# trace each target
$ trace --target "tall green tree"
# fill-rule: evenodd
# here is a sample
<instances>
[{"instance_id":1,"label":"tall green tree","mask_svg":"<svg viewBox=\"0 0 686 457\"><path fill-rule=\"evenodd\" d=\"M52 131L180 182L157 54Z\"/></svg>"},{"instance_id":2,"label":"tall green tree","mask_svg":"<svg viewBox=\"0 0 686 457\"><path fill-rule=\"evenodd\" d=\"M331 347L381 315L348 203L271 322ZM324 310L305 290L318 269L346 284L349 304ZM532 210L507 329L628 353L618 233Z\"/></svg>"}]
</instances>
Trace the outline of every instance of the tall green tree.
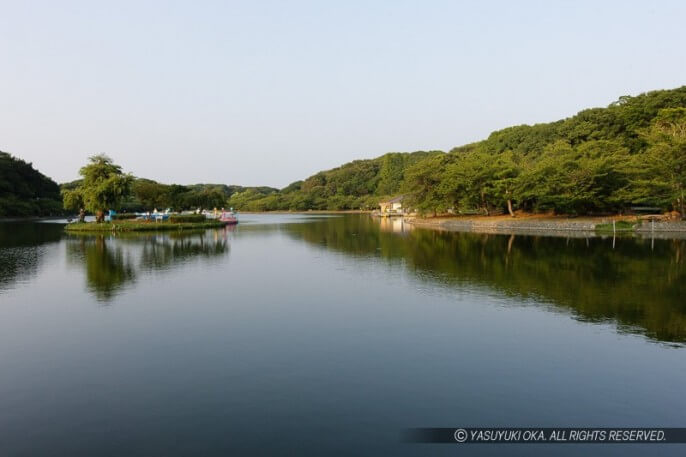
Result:
<instances>
[{"instance_id":1,"label":"tall green tree","mask_svg":"<svg viewBox=\"0 0 686 457\"><path fill-rule=\"evenodd\" d=\"M441 185L444 178L445 167L455 158L447 155L443 154L432 156L419 162L407 169L405 175L405 187L404 189L407 194L406 200L403 204L418 210L422 213L431 213L436 214L446 210L452 206L449 198L447 198L445 187Z\"/></svg>"},{"instance_id":2,"label":"tall green tree","mask_svg":"<svg viewBox=\"0 0 686 457\"><path fill-rule=\"evenodd\" d=\"M405 155L400 153L389 153L381 157L381 165L379 173L379 180L376 192L379 195L392 195L398 192L404 176L405 162Z\"/></svg>"},{"instance_id":3,"label":"tall green tree","mask_svg":"<svg viewBox=\"0 0 686 457\"><path fill-rule=\"evenodd\" d=\"M627 164L631 157L625 147L615 142L603 141L589 141L575 147L564 141L559 141L549 146L540 157L532 158L525 164L515 183L515 196L525 208L567 214L583 214L593 212L603 212L620 210L627 201L621 197L623 191L630 182L630 171Z\"/></svg>"},{"instance_id":4,"label":"tall green tree","mask_svg":"<svg viewBox=\"0 0 686 457\"><path fill-rule=\"evenodd\" d=\"M686 170L686 108L667 108L659 111L649 130L643 134L649 145L645 154L644 163L643 183L649 183L652 193L664 203L669 204L683 216L685 208Z\"/></svg>"},{"instance_id":5,"label":"tall green tree","mask_svg":"<svg viewBox=\"0 0 686 457\"><path fill-rule=\"evenodd\" d=\"M520 155L512 151L508 150L497 156L493 157L489 167L491 171L490 181L487 190L496 206L500 206L504 202L510 216L515 217L513 206L513 196L517 178L521 172L520 163L521 159Z\"/></svg>"},{"instance_id":6,"label":"tall green tree","mask_svg":"<svg viewBox=\"0 0 686 457\"><path fill-rule=\"evenodd\" d=\"M123 173L121 167L113 163L111 158L103 154L99 154L89 158L89 163L80 169L79 173L82 177L82 183L74 189L62 191L65 208L73 210L83 208L96 214L96 222L102 222L104 218L104 212L108 209L118 209L123 199L130 195L133 179L131 175Z\"/></svg>"},{"instance_id":7,"label":"tall green tree","mask_svg":"<svg viewBox=\"0 0 686 457\"><path fill-rule=\"evenodd\" d=\"M170 186L158 183L157 182L145 179L136 179L132 186L132 190L133 194L143 207L150 209L157 207L163 208L171 205L170 200Z\"/></svg>"}]
</instances>

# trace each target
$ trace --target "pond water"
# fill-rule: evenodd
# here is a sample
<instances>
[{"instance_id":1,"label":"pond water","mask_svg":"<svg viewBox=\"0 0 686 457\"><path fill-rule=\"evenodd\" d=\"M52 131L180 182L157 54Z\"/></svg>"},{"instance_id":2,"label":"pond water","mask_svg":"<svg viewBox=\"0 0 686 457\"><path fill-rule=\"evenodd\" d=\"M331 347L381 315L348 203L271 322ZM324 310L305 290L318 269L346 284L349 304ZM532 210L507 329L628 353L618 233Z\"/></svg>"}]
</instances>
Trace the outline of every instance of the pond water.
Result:
<instances>
[{"instance_id":1,"label":"pond water","mask_svg":"<svg viewBox=\"0 0 686 457\"><path fill-rule=\"evenodd\" d=\"M0 223L0 455L8 456L369 455L684 455L686 445L464 445L403 443L399 437L407 427L545 426L550 427L686 427L686 240L542 237L453 233L414 229L399 221L373 219L365 215L244 215L238 227L190 233L67 235L57 223Z\"/></svg>"}]
</instances>

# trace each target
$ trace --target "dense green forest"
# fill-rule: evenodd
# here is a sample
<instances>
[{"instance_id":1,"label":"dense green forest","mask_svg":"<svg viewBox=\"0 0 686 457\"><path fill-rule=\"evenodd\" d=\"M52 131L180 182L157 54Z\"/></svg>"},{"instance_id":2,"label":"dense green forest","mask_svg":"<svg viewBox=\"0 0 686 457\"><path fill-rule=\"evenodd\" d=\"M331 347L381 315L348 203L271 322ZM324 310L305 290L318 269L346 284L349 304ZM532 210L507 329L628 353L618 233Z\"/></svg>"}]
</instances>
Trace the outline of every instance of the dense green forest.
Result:
<instances>
[{"instance_id":1,"label":"dense green forest","mask_svg":"<svg viewBox=\"0 0 686 457\"><path fill-rule=\"evenodd\" d=\"M405 206L425 214L454 213L473 213L490 214L520 210L564 214L597 214L623 212L637 206L684 213L686 180L686 85L677 89L655 91L635 96L623 96L605 108L587 109L569 118L550 123L515 126L496 131L483 141L454 148L450 151L419 151L411 153L389 153L374 159L354 161L295 182L282 189L204 184L191 185L163 184L143 178L133 179L130 191L118 209L133 211L167 208L175 209L227 207L252 211L374 209L383 198L406 195ZM0 159L0 215L49 214L56 212L56 185L25 163L2 152ZM76 189L80 181L62 185L64 191Z\"/></svg>"},{"instance_id":2,"label":"dense green forest","mask_svg":"<svg viewBox=\"0 0 686 457\"><path fill-rule=\"evenodd\" d=\"M419 151L411 153L389 153L375 159L354 161L334 169L317 173L303 181L297 181L277 192L261 193L256 188L233 194L230 199L229 206L244 210L262 211L281 210L326 210L367 209L375 208L381 199L401 192L406 170L411 166L422 163L425 159L442 153L438 151Z\"/></svg>"},{"instance_id":3,"label":"dense green forest","mask_svg":"<svg viewBox=\"0 0 686 457\"><path fill-rule=\"evenodd\" d=\"M211 184L180 185L176 184L163 184L146 178L134 178L127 196L115 208L124 211L137 211L170 208L175 210L230 207L243 210L266 211L277 210L344 209L375 208L381 198L391 196L401 191L405 170L427 158L443 153L439 151L427 152L419 151L412 153L390 153L376 159L354 161L332 170L321 172L303 181L298 181L281 190L270 187L244 187L235 185ZM64 194L82 185L82 179L61 185Z\"/></svg>"},{"instance_id":4,"label":"dense green forest","mask_svg":"<svg viewBox=\"0 0 686 457\"><path fill-rule=\"evenodd\" d=\"M245 210L371 209L381 200L391 195L406 194L407 204L423 213L459 212L464 213L479 212L485 214L518 210L578 214L621 212L635 206L646 206L683 212L686 181L686 86L677 89L655 91L635 96L624 96L607 107L583 110L573 117L551 123L516 126L493 132L486 140L455 148L446 154L441 151L387 154L372 160L358 160L294 183L278 192L261 193L253 190L234 193L230 199L230 206Z\"/></svg>"},{"instance_id":5,"label":"dense green forest","mask_svg":"<svg viewBox=\"0 0 686 457\"><path fill-rule=\"evenodd\" d=\"M132 210L159 208L190 209L199 208L219 208L227 206L227 200L237 193L244 192L254 192L264 195L277 192L277 189L269 187L245 187L236 185L214 184L195 184L191 185L163 184L141 178L136 179L132 187L132 196L125 202L125 207Z\"/></svg>"},{"instance_id":6,"label":"dense green forest","mask_svg":"<svg viewBox=\"0 0 686 457\"><path fill-rule=\"evenodd\" d=\"M221 208L227 206L227 202L234 194L244 192L254 192L264 196L279 191L275 188L267 187L245 187L236 185L214 184L195 184L191 185L163 184L147 179L139 178L133 182L131 196L123 203L123 210L138 211L142 210L172 208L176 210L202 208Z\"/></svg>"},{"instance_id":7,"label":"dense green forest","mask_svg":"<svg viewBox=\"0 0 686 457\"><path fill-rule=\"evenodd\" d=\"M7 153L0 151L0 217L23 216L41 216L56 215L62 213L62 201L59 186L53 181L39 172L30 164Z\"/></svg>"},{"instance_id":8,"label":"dense green forest","mask_svg":"<svg viewBox=\"0 0 686 457\"><path fill-rule=\"evenodd\" d=\"M128 212L141 211L148 211L156 208L162 210L169 208L176 210L203 208L218 208L225 207L229 198L234 194L240 192L255 192L265 196L279 191L275 188L265 187L245 187L236 185L214 184L194 184L190 185L164 184L145 178L134 178L131 187L131 191L121 204L117 205L117 209ZM76 180L61 185L63 191L73 190L82 184L82 180Z\"/></svg>"}]
</instances>

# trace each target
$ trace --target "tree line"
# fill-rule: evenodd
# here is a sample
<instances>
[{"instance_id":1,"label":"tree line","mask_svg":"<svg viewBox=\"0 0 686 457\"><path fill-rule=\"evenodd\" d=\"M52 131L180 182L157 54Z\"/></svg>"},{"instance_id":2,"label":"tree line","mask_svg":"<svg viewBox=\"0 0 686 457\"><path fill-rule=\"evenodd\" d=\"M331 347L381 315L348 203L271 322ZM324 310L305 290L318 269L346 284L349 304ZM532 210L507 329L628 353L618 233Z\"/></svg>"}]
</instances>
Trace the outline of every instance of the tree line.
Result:
<instances>
[{"instance_id":1,"label":"tree line","mask_svg":"<svg viewBox=\"0 0 686 457\"><path fill-rule=\"evenodd\" d=\"M95 212L110 208L129 211L171 208L175 210L222 207L256 211L289 210L293 211L324 210L373 209L382 200L399 195L406 195L405 206L425 214L459 213L544 212L576 215L623 212L639 206L665 211L685 212L686 164L686 85L677 89L653 91L636 96L623 96L607 107L587 109L569 118L549 123L515 126L496 131L483 141L454 148L450 151L420 151L409 153L389 153L374 159L353 161L336 168L320 172L282 188L229 186L222 184L202 184L192 185L164 184L126 174L106 156L95 156L80 172L83 179L62 185L65 208L85 208ZM49 214L58 211L58 186L27 163L0 152L0 215Z\"/></svg>"},{"instance_id":2,"label":"tree line","mask_svg":"<svg viewBox=\"0 0 686 457\"><path fill-rule=\"evenodd\" d=\"M21 216L46 216L62 214L62 205L59 186L52 180L33 168L32 164L12 156L8 153L0 151L0 217Z\"/></svg>"},{"instance_id":3,"label":"tree line","mask_svg":"<svg viewBox=\"0 0 686 457\"><path fill-rule=\"evenodd\" d=\"M244 187L219 184L196 184L187 186L175 184L163 184L144 178L138 178L123 172L121 167L113 162L107 155L99 154L89 158L89 163L79 170L80 179L63 185L61 191L64 208L71 211L88 211L95 214L98 222L103 220L105 211L111 209L127 212L149 211L156 209L162 210L169 208L177 211L201 208L221 208L226 206L229 198L235 192L246 191ZM264 187L255 190L276 192L276 189Z\"/></svg>"},{"instance_id":4,"label":"tree line","mask_svg":"<svg viewBox=\"0 0 686 457\"><path fill-rule=\"evenodd\" d=\"M317 173L303 181L296 182L279 191L265 194L251 190L233 194L230 199L231 206L248 210L319 210L370 209L389 196L406 194L406 205L423 213L482 213L525 211L580 215L628 211L637 206L684 213L684 189L686 185L686 86L677 89L655 91L635 96L624 96L605 108L587 109L570 118L550 123L515 126L494 132L483 141L455 148L448 152L435 151L408 153L390 153L375 159L354 161L334 169Z\"/></svg>"},{"instance_id":5,"label":"tree line","mask_svg":"<svg viewBox=\"0 0 686 457\"><path fill-rule=\"evenodd\" d=\"M122 204L123 208L130 211L139 211L152 208L171 208L177 210L203 208L207 209L228 207L228 200L234 193L249 191L260 192L265 194L278 191L277 189L268 187L245 187L236 185L214 184L194 184L190 185L168 184L159 183L148 179L138 178L133 181L132 185L131 194Z\"/></svg>"},{"instance_id":6,"label":"tree line","mask_svg":"<svg viewBox=\"0 0 686 457\"><path fill-rule=\"evenodd\" d=\"M411 203L424 212L441 212L451 209L462 211L476 210L485 214L497 210L551 211L563 214L584 214L622 212L636 206L651 207L665 211L674 210L684 213L684 188L686 184L686 87L670 91L653 92L636 97L624 97L607 108L586 110L573 117L556 123L514 127L493 133L484 141L458 148L408 169L405 184Z\"/></svg>"}]
</instances>

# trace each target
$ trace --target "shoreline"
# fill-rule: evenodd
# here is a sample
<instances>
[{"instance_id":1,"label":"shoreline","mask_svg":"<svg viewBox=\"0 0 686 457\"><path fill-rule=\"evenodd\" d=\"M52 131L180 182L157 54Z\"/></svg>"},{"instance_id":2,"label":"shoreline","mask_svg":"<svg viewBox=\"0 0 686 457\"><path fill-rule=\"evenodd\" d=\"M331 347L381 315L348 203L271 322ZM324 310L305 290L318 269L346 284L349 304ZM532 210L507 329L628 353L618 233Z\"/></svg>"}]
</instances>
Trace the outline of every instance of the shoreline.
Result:
<instances>
[{"instance_id":1,"label":"shoreline","mask_svg":"<svg viewBox=\"0 0 686 457\"><path fill-rule=\"evenodd\" d=\"M291 211L285 210L263 211L244 211L236 210L236 213L240 215L241 214L371 214L374 210L311 210Z\"/></svg>"},{"instance_id":2,"label":"shoreline","mask_svg":"<svg viewBox=\"0 0 686 457\"><path fill-rule=\"evenodd\" d=\"M199 229L220 228L230 225L226 222L216 221L207 221L203 222L187 222L177 223L161 222L133 223L129 222L125 223L115 223L107 222L99 223L91 222L67 224L63 229L67 232L99 233L106 232L131 232L154 231L174 231Z\"/></svg>"},{"instance_id":3,"label":"shoreline","mask_svg":"<svg viewBox=\"0 0 686 457\"><path fill-rule=\"evenodd\" d=\"M641 220L634 216L575 217L540 215L526 215L513 218L507 214L497 216L461 216L428 218L410 217L403 218L404 221L416 227L447 231L498 234L546 235L557 236L604 236L616 234L625 235L639 234L644 236L653 234L664 235L668 234L686 237L686 221L655 221ZM617 224L614 232L612 226L613 220Z\"/></svg>"}]
</instances>

